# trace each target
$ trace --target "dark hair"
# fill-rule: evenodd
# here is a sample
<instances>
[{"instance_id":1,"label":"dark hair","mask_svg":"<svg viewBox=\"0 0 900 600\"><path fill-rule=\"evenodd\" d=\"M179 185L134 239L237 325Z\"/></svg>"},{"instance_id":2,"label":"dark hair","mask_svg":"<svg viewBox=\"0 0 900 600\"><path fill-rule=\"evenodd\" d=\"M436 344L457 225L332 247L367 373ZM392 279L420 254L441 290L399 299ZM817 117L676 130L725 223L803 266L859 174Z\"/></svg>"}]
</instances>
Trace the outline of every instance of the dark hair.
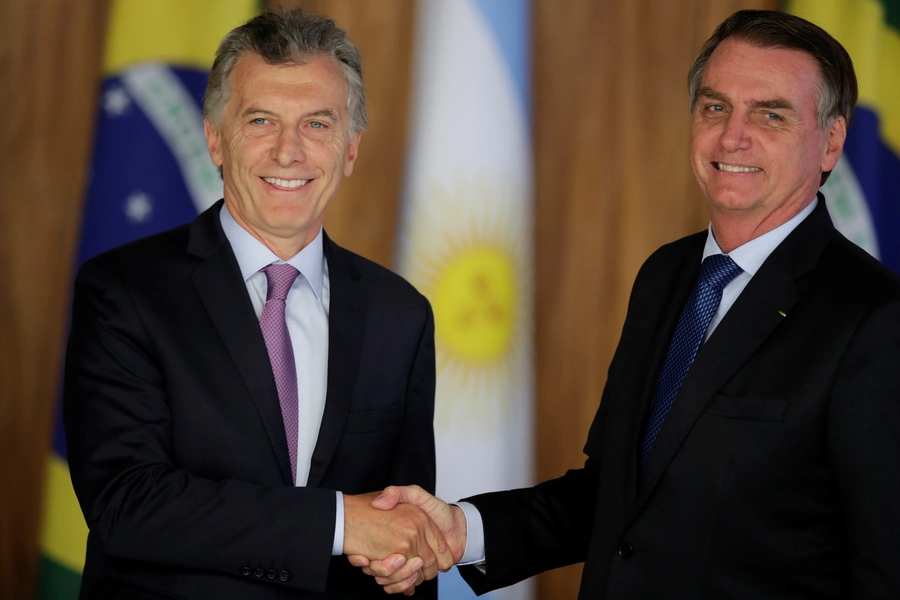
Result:
<instances>
[{"instance_id":1,"label":"dark hair","mask_svg":"<svg viewBox=\"0 0 900 600\"><path fill-rule=\"evenodd\" d=\"M205 94L203 112L205 117L218 123L228 95L228 80L239 58L246 52L254 52L270 64L302 64L309 58L317 56L328 56L334 59L341 69L348 85L348 108L351 132L364 130L367 123L366 97L362 77L362 69L359 51L348 39L344 30L338 27L332 19L316 14L295 9L278 12L264 12L229 32L220 43L211 69Z\"/></svg>"},{"instance_id":2,"label":"dark hair","mask_svg":"<svg viewBox=\"0 0 900 600\"><path fill-rule=\"evenodd\" d=\"M841 44L820 27L799 17L778 11L752 10L742 10L733 14L720 24L703 46L688 74L688 89L690 97L690 108L693 113L701 85L702 77L709 59L713 52L723 40L732 37L762 48L777 48L803 51L818 63L820 74L816 106L816 115L819 128L824 130L839 116L843 116L848 127L851 122L858 95L858 86L851 58ZM830 173L825 172L820 183L824 182Z\"/></svg>"}]
</instances>

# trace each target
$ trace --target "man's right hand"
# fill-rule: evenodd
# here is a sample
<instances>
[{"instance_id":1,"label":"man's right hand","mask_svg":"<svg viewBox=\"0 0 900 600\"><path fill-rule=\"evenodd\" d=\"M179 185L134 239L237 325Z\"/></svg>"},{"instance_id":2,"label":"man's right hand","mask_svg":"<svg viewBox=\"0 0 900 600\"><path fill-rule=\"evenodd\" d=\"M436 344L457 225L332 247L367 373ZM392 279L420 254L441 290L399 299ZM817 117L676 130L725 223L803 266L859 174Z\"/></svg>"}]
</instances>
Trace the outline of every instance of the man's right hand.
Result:
<instances>
[{"instance_id":1,"label":"man's right hand","mask_svg":"<svg viewBox=\"0 0 900 600\"><path fill-rule=\"evenodd\" d=\"M392 572L402 566L415 566L415 573L421 569L423 578L430 579L436 577L438 569L448 571L455 562L439 526L432 522L424 511L411 503L399 504L394 500L390 510L379 506L374 509L372 503L376 493L359 495L344 495L344 554L365 557L367 562L384 561L385 565L392 565Z\"/></svg>"},{"instance_id":2,"label":"man's right hand","mask_svg":"<svg viewBox=\"0 0 900 600\"><path fill-rule=\"evenodd\" d=\"M392 511L406 504L414 505L423 511L438 528L449 546L452 563L445 568L443 564L438 565L441 571L446 571L462 558L466 545L467 533L465 516L461 508L449 505L417 486L392 486L387 488L376 498L372 501L371 506L384 511ZM426 571L416 578L420 565L414 560L404 560L403 556L396 554L389 556L382 560L370 560L364 556L347 552L350 563L363 568L363 572L376 578L376 582L383 586L388 593L396 593L400 592L411 595L416 585L435 576Z\"/></svg>"}]
</instances>

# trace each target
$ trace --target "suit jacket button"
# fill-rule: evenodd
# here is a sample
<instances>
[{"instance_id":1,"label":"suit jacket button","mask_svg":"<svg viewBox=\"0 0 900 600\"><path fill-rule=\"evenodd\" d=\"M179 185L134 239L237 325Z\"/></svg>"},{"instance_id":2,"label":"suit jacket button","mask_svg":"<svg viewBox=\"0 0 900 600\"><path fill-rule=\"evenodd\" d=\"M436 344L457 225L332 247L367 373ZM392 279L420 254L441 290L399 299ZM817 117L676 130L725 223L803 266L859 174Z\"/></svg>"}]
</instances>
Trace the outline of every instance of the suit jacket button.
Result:
<instances>
[{"instance_id":1,"label":"suit jacket button","mask_svg":"<svg viewBox=\"0 0 900 600\"><path fill-rule=\"evenodd\" d=\"M277 571L273 569L269 569L266 573L266 577L271 580L274 580L277 576Z\"/></svg>"},{"instance_id":2,"label":"suit jacket button","mask_svg":"<svg viewBox=\"0 0 900 600\"><path fill-rule=\"evenodd\" d=\"M247 576L251 575L252 571L250 567L249 566L245 566L241 568L241 574L245 576Z\"/></svg>"},{"instance_id":3,"label":"suit jacket button","mask_svg":"<svg viewBox=\"0 0 900 600\"><path fill-rule=\"evenodd\" d=\"M632 546L626 542L622 542L618 547L618 556L623 559L626 560L630 559L633 555L634 551Z\"/></svg>"},{"instance_id":4,"label":"suit jacket button","mask_svg":"<svg viewBox=\"0 0 900 600\"><path fill-rule=\"evenodd\" d=\"M265 572L262 568L258 568L254 570L254 576L258 578L262 578L264 576Z\"/></svg>"},{"instance_id":5,"label":"suit jacket button","mask_svg":"<svg viewBox=\"0 0 900 600\"><path fill-rule=\"evenodd\" d=\"M283 570L278 573L279 580L283 582L287 582L290 577L289 571Z\"/></svg>"}]
</instances>

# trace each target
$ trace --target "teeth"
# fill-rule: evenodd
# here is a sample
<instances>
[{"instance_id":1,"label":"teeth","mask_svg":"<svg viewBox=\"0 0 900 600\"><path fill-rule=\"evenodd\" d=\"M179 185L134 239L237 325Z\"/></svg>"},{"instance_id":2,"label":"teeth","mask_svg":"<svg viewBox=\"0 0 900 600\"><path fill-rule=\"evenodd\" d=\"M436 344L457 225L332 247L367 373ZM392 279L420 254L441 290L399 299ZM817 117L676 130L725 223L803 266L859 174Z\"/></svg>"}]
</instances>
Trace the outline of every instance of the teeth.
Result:
<instances>
[{"instance_id":1,"label":"teeth","mask_svg":"<svg viewBox=\"0 0 900 600\"><path fill-rule=\"evenodd\" d=\"M718 169L722 171L731 172L738 172L742 173L747 172L757 172L762 170L760 168L752 167L745 167L729 165L724 163L716 163Z\"/></svg>"},{"instance_id":2,"label":"teeth","mask_svg":"<svg viewBox=\"0 0 900 600\"><path fill-rule=\"evenodd\" d=\"M291 188L296 188L306 184L308 180L290 180L275 178L265 177L267 178L263 178L266 182L280 187Z\"/></svg>"}]
</instances>

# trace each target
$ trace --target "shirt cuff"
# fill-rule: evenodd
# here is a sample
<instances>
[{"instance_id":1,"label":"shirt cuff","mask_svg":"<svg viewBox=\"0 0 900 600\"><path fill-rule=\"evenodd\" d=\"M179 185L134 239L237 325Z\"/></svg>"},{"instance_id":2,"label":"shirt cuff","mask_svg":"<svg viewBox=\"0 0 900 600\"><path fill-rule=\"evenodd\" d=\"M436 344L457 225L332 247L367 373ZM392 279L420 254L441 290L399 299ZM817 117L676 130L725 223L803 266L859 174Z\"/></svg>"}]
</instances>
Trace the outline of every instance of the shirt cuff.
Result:
<instances>
[{"instance_id":1,"label":"shirt cuff","mask_svg":"<svg viewBox=\"0 0 900 600\"><path fill-rule=\"evenodd\" d=\"M484 562L485 558L484 539L484 530L482 516L476 507L470 503L466 502L458 502L456 505L462 509L466 520L466 545L461 559L458 564L461 565L470 565Z\"/></svg>"},{"instance_id":2,"label":"shirt cuff","mask_svg":"<svg viewBox=\"0 0 900 600\"><path fill-rule=\"evenodd\" d=\"M341 491L336 491L336 508L335 529L332 552L332 556L339 556L343 554L344 520L344 512L343 497Z\"/></svg>"}]
</instances>

